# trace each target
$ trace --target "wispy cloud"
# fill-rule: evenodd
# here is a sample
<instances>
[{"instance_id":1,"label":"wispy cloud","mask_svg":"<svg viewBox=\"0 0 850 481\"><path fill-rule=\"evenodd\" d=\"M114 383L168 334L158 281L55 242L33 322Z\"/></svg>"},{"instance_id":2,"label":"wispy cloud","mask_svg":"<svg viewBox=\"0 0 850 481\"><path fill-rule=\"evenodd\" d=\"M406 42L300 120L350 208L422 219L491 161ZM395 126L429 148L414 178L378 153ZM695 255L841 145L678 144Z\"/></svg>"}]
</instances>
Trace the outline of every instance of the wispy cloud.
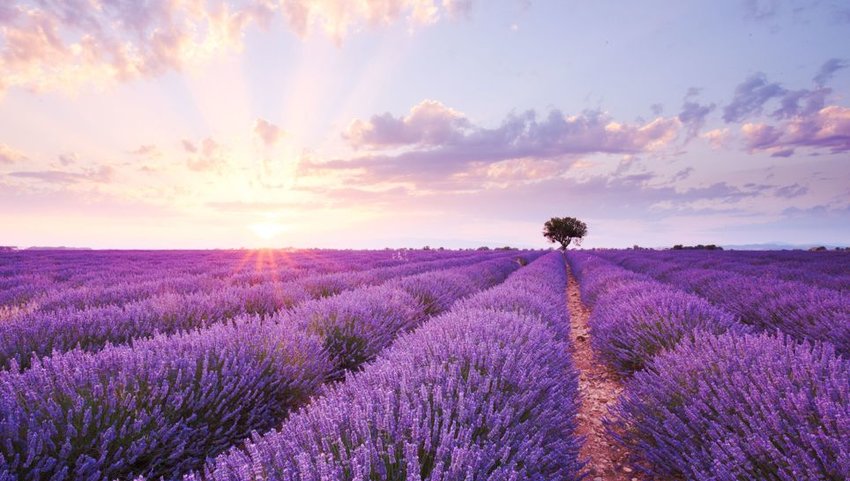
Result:
<instances>
[{"instance_id":1,"label":"wispy cloud","mask_svg":"<svg viewBox=\"0 0 850 481\"><path fill-rule=\"evenodd\" d=\"M0 164L11 164L27 160L27 157L21 152L5 144L0 143Z\"/></svg>"},{"instance_id":2,"label":"wispy cloud","mask_svg":"<svg viewBox=\"0 0 850 481\"><path fill-rule=\"evenodd\" d=\"M723 109L723 120L728 123L739 122L751 117L762 114L767 104L775 100L779 106L768 115L776 119L786 119L797 116L806 116L817 112L826 106L827 99L832 93L832 89L826 87L827 82L831 80L835 73L848 66L844 60L833 58L824 63L813 78L815 85L813 89L801 89L791 90L784 87L779 83L769 81L766 75L760 72L752 75L736 87L733 98Z\"/></svg>"},{"instance_id":3,"label":"wispy cloud","mask_svg":"<svg viewBox=\"0 0 850 481\"><path fill-rule=\"evenodd\" d=\"M801 196L807 194L809 190L808 188L797 183L794 184L783 186L776 189L775 194L779 197L789 199Z\"/></svg>"},{"instance_id":4,"label":"wispy cloud","mask_svg":"<svg viewBox=\"0 0 850 481\"><path fill-rule=\"evenodd\" d=\"M770 100L784 96L788 91L778 83L774 82L769 82L765 74L761 73L757 73L752 75L736 87L733 98L730 103L725 106L723 110L723 120L729 123L734 122L738 122L752 115L761 113L765 104Z\"/></svg>"},{"instance_id":5,"label":"wispy cloud","mask_svg":"<svg viewBox=\"0 0 850 481\"><path fill-rule=\"evenodd\" d=\"M68 166L76 163L79 161L79 157L77 153L73 152L68 153L60 154L57 159L62 166Z\"/></svg>"},{"instance_id":6,"label":"wispy cloud","mask_svg":"<svg viewBox=\"0 0 850 481\"><path fill-rule=\"evenodd\" d=\"M100 167L87 170L83 172L77 172L57 170L29 171L20 171L12 172L7 175L19 178L32 179L47 183L60 184L73 184L86 182L105 183L111 182L114 178L115 171L113 167L109 166L100 166Z\"/></svg>"},{"instance_id":7,"label":"wispy cloud","mask_svg":"<svg viewBox=\"0 0 850 481\"><path fill-rule=\"evenodd\" d=\"M211 137L206 137L196 144L188 140L183 140L182 143L184 150L191 155L187 159L186 163L188 168L193 171L201 172L217 170L224 166L226 162L224 147Z\"/></svg>"},{"instance_id":8,"label":"wispy cloud","mask_svg":"<svg viewBox=\"0 0 850 481\"><path fill-rule=\"evenodd\" d=\"M687 133L686 142L698 136L706 122L707 116L714 111L716 106L714 103L703 105L699 104L695 99L698 95L700 90L696 88L691 88L686 95L683 104L682 109L678 116L679 121L685 126Z\"/></svg>"},{"instance_id":9,"label":"wispy cloud","mask_svg":"<svg viewBox=\"0 0 850 481\"><path fill-rule=\"evenodd\" d=\"M129 153L135 156L146 158L155 158L160 157L163 155L160 149L156 145L152 144L143 144L137 148L129 151Z\"/></svg>"},{"instance_id":10,"label":"wispy cloud","mask_svg":"<svg viewBox=\"0 0 850 481\"><path fill-rule=\"evenodd\" d=\"M744 0L743 3L744 14L745 18L752 20L764 20L774 17L780 9L780 0Z\"/></svg>"},{"instance_id":11,"label":"wispy cloud","mask_svg":"<svg viewBox=\"0 0 850 481\"><path fill-rule=\"evenodd\" d=\"M816 84L822 87L839 71L846 68L850 65L845 59L831 58L823 64L813 79Z\"/></svg>"}]
</instances>

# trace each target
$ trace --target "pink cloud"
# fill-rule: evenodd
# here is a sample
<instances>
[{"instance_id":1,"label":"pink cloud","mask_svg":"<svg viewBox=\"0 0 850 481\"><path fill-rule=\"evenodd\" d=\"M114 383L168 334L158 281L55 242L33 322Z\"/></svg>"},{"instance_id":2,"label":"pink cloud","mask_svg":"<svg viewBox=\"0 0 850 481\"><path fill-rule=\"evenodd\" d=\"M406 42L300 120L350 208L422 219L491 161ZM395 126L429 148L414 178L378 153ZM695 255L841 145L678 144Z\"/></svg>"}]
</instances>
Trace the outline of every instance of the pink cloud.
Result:
<instances>
[{"instance_id":1,"label":"pink cloud","mask_svg":"<svg viewBox=\"0 0 850 481\"><path fill-rule=\"evenodd\" d=\"M473 124L462 114L437 102L425 101L413 108L407 116L395 117L390 114L374 116L369 121L355 120L343 135L355 147L367 147L373 151L362 156L319 163L302 161L301 168L304 173L333 169L362 171L362 181L432 181L474 171L483 172L490 166L504 161L526 159L519 163L507 163L495 168L498 175L541 171L530 168L530 162L555 161L562 164L574 162L582 154L634 154L655 151L665 148L677 138L682 126L678 118L659 118L646 122L625 123L616 121L607 114L595 111L588 111L568 117L555 109L542 119L532 110L519 115L511 113L497 128L486 128ZM518 171L498 169L507 166L522 165Z\"/></svg>"},{"instance_id":2,"label":"pink cloud","mask_svg":"<svg viewBox=\"0 0 850 481\"><path fill-rule=\"evenodd\" d=\"M156 145L150 144L144 144L135 149L130 151L130 154L142 157L150 158L157 157L161 157L162 153Z\"/></svg>"},{"instance_id":3,"label":"pink cloud","mask_svg":"<svg viewBox=\"0 0 850 481\"><path fill-rule=\"evenodd\" d=\"M254 134L262 141L265 146L270 147L274 146L278 141L286 135L285 131L279 127L263 119L259 118L255 121L254 130Z\"/></svg>"},{"instance_id":4,"label":"pink cloud","mask_svg":"<svg viewBox=\"0 0 850 481\"><path fill-rule=\"evenodd\" d=\"M183 139L182 141L181 139L181 145L186 152L192 153L196 153L198 149L196 145L191 141L187 139Z\"/></svg>"},{"instance_id":5,"label":"pink cloud","mask_svg":"<svg viewBox=\"0 0 850 481\"><path fill-rule=\"evenodd\" d=\"M347 0L259 0L232 3L215 0L97 1L69 0L36 2L28 6L0 4L0 90L15 86L36 90L74 89L82 85L128 80L133 78L156 76L181 69L186 65L203 61L220 53L241 49L243 33L250 25L271 26L278 15L282 15L291 30L302 37L314 29L321 30L339 40L362 26L381 26L405 19L414 25L435 23L443 12L450 17L469 11L471 0L444 0L441 4L430 0L392 0L351 2Z\"/></svg>"},{"instance_id":6,"label":"pink cloud","mask_svg":"<svg viewBox=\"0 0 850 481\"><path fill-rule=\"evenodd\" d=\"M79 156L74 152L58 155L58 159L59 163L63 166L66 166L74 164L79 160Z\"/></svg>"},{"instance_id":7,"label":"pink cloud","mask_svg":"<svg viewBox=\"0 0 850 481\"><path fill-rule=\"evenodd\" d=\"M114 180L115 170L110 166L101 166L96 168L87 169L82 172L75 172L58 170L28 171L11 172L9 175L13 177L32 179L47 183L58 184L73 184L89 182L98 183L109 183Z\"/></svg>"},{"instance_id":8,"label":"pink cloud","mask_svg":"<svg viewBox=\"0 0 850 481\"><path fill-rule=\"evenodd\" d=\"M850 151L850 108L835 105L825 107L810 115L795 117L777 126L760 123L750 123L743 125L741 129L745 142L746 147L751 151L769 151L778 156L788 156L792 154L794 148L807 147L818 149L827 149L834 153Z\"/></svg>"},{"instance_id":9,"label":"pink cloud","mask_svg":"<svg viewBox=\"0 0 850 481\"><path fill-rule=\"evenodd\" d=\"M706 140L710 144L713 149L719 149L728 147L731 134L729 128L724 128L722 129L714 129L701 134L700 137Z\"/></svg>"},{"instance_id":10,"label":"pink cloud","mask_svg":"<svg viewBox=\"0 0 850 481\"><path fill-rule=\"evenodd\" d=\"M27 157L22 153L12 148L5 144L0 143L0 164L12 164L17 162L21 162L27 160Z\"/></svg>"},{"instance_id":11,"label":"pink cloud","mask_svg":"<svg viewBox=\"0 0 850 481\"><path fill-rule=\"evenodd\" d=\"M389 113L372 116L369 121L357 120L352 122L343 136L355 148L370 148L375 149L406 145L437 146L460 140L471 125L467 118L459 112L445 106L439 102L431 100L425 100L412 108L407 116L395 117Z\"/></svg>"},{"instance_id":12,"label":"pink cloud","mask_svg":"<svg viewBox=\"0 0 850 481\"><path fill-rule=\"evenodd\" d=\"M208 137L200 142L197 146L186 140L183 141L184 147L187 151L193 154L187 160L187 167L191 170L199 172L209 171L218 169L225 164L224 150L222 146L212 138Z\"/></svg>"},{"instance_id":13,"label":"pink cloud","mask_svg":"<svg viewBox=\"0 0 850 481\"><path fill-rule=\"evenodd\" d=\"M661 148L675 138L681 125L677 118L658 118L642 124L628 124L615 121L605 113L593 111L567 117L557 110L552 110L545 119L538 120L536 112L528 111L520 115L509 115L498 128L491 129L475 126L462 114L435 101L426 100L411 109L407 116L398 118L388 113L374 116L368 121L354 120L343 135L355 147L366 147L377 149L400 146L474 148L488 152L495 152L494 147L507 152L529 149L529 155L603 152L608 153L636 153Z\"/></svg>"},{"instance_id":14,"label":"pink cloud","mask_svg":"<svg viewBox=\"0 0 850 481\"><path fill-rule=\"evenodd\" d=\"M115 1L93 2L77 0L66 2L42 2L32 7L16 6L11 14L0 15L0 75L8 86L19 86L35 90L74 87L84 83L120 80L161 74L169 70L178 70L186 63L204 59L221 50L238 48L244 28L263 14L263 9L254 4L233 9L226 4L172 0L149 2L123 2Z\"/></svg>"}]
</instances>

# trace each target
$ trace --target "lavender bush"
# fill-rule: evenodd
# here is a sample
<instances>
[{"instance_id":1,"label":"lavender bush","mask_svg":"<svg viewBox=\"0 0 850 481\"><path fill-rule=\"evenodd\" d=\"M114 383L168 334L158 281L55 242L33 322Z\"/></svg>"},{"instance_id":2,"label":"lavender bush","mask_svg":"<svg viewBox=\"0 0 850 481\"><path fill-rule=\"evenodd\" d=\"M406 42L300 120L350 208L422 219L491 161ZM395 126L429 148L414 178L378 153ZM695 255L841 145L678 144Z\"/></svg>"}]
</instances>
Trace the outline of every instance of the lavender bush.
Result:
<instances>
[{"instance_id":1,"label":"lavender bush","mask_svg":"<svg viewBox=\"0 0 850 481\"><path fill-rule=\"evenodd\" d=\"M659 478L705 480L850 480L850 362L837 356L829 344L797 343L784 336L727 334L716 336L706 334L683 342L674 350L655 357L646 370L636 373L628 384L607 425L618 439L634 453L636 466Z\"/></svg>"},{"instance_id":2,"label":"lavender bush","mask_svg":"<svg viewBox=\"0 0 850 481\"><path fill-rule=\"evenodd\" d=\"M641 369L656 355L663 351L674 347L684 340L693 340L697 336L707 333L720 334L728 331L744 333L750 330L738 322L734 316L696 296L666 288L662 285L648 286L646 282L640 282L635 290L620 288L600 298L589 320L593 346L601 355L603 359L623 375L629 375Z\"/></svg>"}]
</instances>

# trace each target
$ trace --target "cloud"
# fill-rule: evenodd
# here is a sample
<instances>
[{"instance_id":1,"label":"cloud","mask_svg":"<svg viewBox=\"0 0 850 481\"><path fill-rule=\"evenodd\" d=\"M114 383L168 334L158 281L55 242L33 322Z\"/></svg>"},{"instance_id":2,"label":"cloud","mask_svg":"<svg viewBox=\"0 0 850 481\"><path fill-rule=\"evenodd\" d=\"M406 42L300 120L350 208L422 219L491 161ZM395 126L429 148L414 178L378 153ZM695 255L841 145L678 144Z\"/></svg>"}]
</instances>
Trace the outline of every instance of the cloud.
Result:
<instances>
[{"instance_id":1,"label":"cloud","mask_svg":"<svg viewBox=\"0 0 850 481\"><path fill-rule=\"evenodd\" d=\"M472 4L471 0L444 0L438 3L433 0L287 0L279 2L268 0L237 2L214 0L103 1L70 0L66 1L40 1L30 5L15 5L0 1L0 89L16 86L36 91L77 88L83 85L157 76L169 71L179 71L186 65L204 61L221 53L241 49L244 32L252 25L267 27L278 25L273 21L282 16L289 28L302 38L314 30L323 31L339 42L351 32L367 27L377 27L404 20L413 25L429 25L444 17L467 16Z\"/></svg>"},{"instance_id":2,"label":"cloud","mask_svg":"<svg viewBox=\"0 0 850 481\"><path fill-rule=\"evenodd\" d=\"M752 20L763 20L774 17L780 9L780 0L744 0L743 5L745 18Z\"/></svg>"},{"instance_id":3,"label":"cloud","mask_svg":"<svg viewBox=\"0 0 850 481\"><path fill-rule=\"evenodd\" d=\"M369 147L373 152L358 157L320 162L305 160L300 164L301 172L307 174L330 170L348 170L357 172L362 182L395 181L433 181L473 171L482 172L489 166L505 161L523 161L502 165L508 171L529 171L529 163L543 161L572 162L581 154L634 154L661 150L677 137L681 124L677 118L657 118L651 121L632 124L617 122L604 112L586 111L578 115L567 116L554 109L541 119L534 110L508 115L497 128L486 128L472 124L463 114L432 101L426 101L413 108L409 115L400 118L387 114L372 117L369 121L354 121L344 135L354 147Z\"/></svg>"},{"instance_id":4,"label":"cloud","mask_svg":"<svg viewBox=\"0 0 850 481\"><path fill-rule=\"evenodd\" d=\"M801 196L806 194L810 190L806 187L796 183L780 187L775 190L775 195L784 198L789 199Z\"/></svg>"},{"instance_id":5,"label":"cloud","mask_svg":"<svg viewBox=\"0 0 850 481\"><path fill-rule=\"evenodd\" d=\"M699 89L691 88L685 97L681 112L677 115L679 120L687 130L686 142L698 136L700 131L705 124L707 116L714 111L716 105L713 103L706 105L701 105L692 99L699 94Z\"/></svg>"},{"instance_id":6,"label":"cloud","mask_svg":"<svg viewBox=\"0 0 850 481\"><path fill-rule=\"evenodd\" d=\"M673 183L678 182L686 179L691 176L695 169L692 167L688 167L675 173L671 180Z\"/></svg>"},{"instance_id":7,"label":"cloud","mask_svg":"<svg viewBox=\"0 0 850 481\"><path fill-rule=\"evenodd\" d=\"M793 156L796 150L788 148L790 149L785 149L774 151L771 155L771 157L778 158L787 158Z\"/></svg>"},{"instance_id":8,"label":"cloud","mask_svg":"<svg viewBox=\"0 0 850 481\"><path fill-rule=\"evenodd\" d=\"M833 90L824 86L830 80L835 72L847 66L841 59L831 59L823 64L813 79L816 85L814 89L807 89L789 90L778 83L769 81L764 73L757 73L752 75L736 87L733 99L723 109L723 120L728 123L743 121L748 117L760 115L768 103L774 100L780 105L768 115L776 119L787 119L797 116L814 114L826 106L827 99Z\"/></svg>"},{"instance_id":9,"label":"cloud","mask_svg":"<svg viewBox=\"0 0 850 481\"><path fill-rule=\"evenodd\" d=\"M813 79L814 82L819 86L823 87L834 75L838 71L846 68L850 65L845 59L831 58L823 64Z\"/></svg>"},{"instance_id":10,"label":"cloud","mask_svg":"<svg viewBox=\"0 0 850 481\"><path fill-rule=\"evenodd\" d=\"M157 146L152 144L144 144L133 150L129 151L130 154L137 156L149 158L158 157L162 156L161 152Z\"/></svg>"},{"instance_id":11,"label":"cloud","mask_svg":"<svg viewBox=\"0 0 850 481\"><path fill-rule=\"evenodd\" d=\"M701 134L700 137L707 140L713 149L721 149L728 146L731 134L729 128L725 128L721 129L714 129Z\"/></svg>"},{"instance_id":12,"label":"cloud","mask_svg":"<svg viewBox=\"0 0 850 481\"><path fill-rule=\"evenodd\" d=\"M224 155L225 153L223 147L212 138L208 137L201 140L197 145L184 139L183 144L185 150L193 154L187 160L187 167L191 170L198 172L210 171L220 169L226 162Z\"/></svg>"},{"instance_id":13,"label":"cloud","mask_svg":"<svg viewBox=\"0 0 850 481\"><path fill-rule=\"evenodd\" d=\"M197 146L191 141L187 139L183 139L182 141L181 139L181 145L183 149L187 152L192 153L196 153L198 150Z\"/></svg>"},{"instance_id":14,"label":"cloud","mask_svg":"<svg viewBox=\"0 0 850 481\"><path fill-rule=\"evenodd\" d=\"M354 148L380 148L407 145L430 146L442 145L459 141L472 125L464 115L434 100L425 100L412 108L407 116L398 118L389 113L372 116L369 121L356 120L351 123L343 136Z\"/></svg>"},{"instance_id":15,"label":"cloud","mask_svg":"<svg viewBox=\"0 0 850 481\"><path fill-rule=\"evenodd\" d=\"M758 114L762 112L763 107L769 100L784 96L787 91L780 84L768 82L766 75L762 73L756 73L737 86L732 101L724 107L723 114L723 120L728 123L740 121L753 114Z\"/></svg>"},{"instance_id":16,"label":"cloud","mask_svg":"<svg viewBox=\"0 0 850 481\"><path fill-rule=\"evenodd\" d=\"M742 126L741 131L747 148L751 151L768 151L779 156L787 156L793 154L787 150L802 147L828 149L834 153L850 152L850 108L838 106L828 106L811 115L795 117L779 125L769 125L761 123L748 123Z\"/></svg>"},{"instance_id":17,"label":"cloud","mask_svg":"<svg viewBox=\"0 0 850 481\"><path fill-rule=\"evenodd\" d=\"M217 202L207 202L206 206L216 210L227 212L236 212L238 213L251 212L288 211L297 210L303 210L306 208L314 208L323 202L256 202L233 201L221 201ZM330 199L323 199L324 202L330 202Z\"/></svg>"},{"instance_id":18,"label":"cloud","mask_svg":"<svg viewBox=\"0 0 850 481\"><path fill-rule=\"evenodd\" d=\"M352 31L361 30L364 26L373 27L388 25L404 19L412 26L433 24L440 20L441 16L455 18L468 16L473 5L473 0L443 0L439 2L432 0L389 0L377 1L361 0L357 1L345 0L289 0L282 3L283 16L291 29L298 35L303 37L317 29L340 41Z\"/></svg>"},{"instance_id":19,"label":"cloud","mask_svg":"<svg viewBox=\"0 0 850 481\"><path fill-rule=\"evenodd\" d=\"M32 179L47 183L62 184L74 184L86 182L105 183L111 182L114 178L114 169L110 166L103 166L93 169L89 169L83 172L76 172L56 170L32 171L26 171L12 172L7 175L14 177Z\"/></svg>"},{"instance_id":20,"label":"cloud","mask_svg":"<svg viewBox=\"0 0 850 481\"><path fill-rule=\"evenodd\" d=\"M11 164L24 161L29 159L22 153L12 148L5 144L0 143L0 164Z\"/></svg>"},{"instance_id":21,"label":"cloud","mask_svg":"<svg viewBox=\"0 0 850 481\"><path fill-rule=\"evenodd\" d=\"M323 198L341 200L349 204L416 211L426 208L444 215L467 217L474 220L491 219L526 221L531 218L544 219L551 215L553 206L570 205L580 217L594 217L630 219L643 223L665 218L672 213L704 211L732 212L742 210L740 202L762 197L773 192L777 186L754 184L740 186L719 182L680 190L652 172L624 176L596 175L585 178L554 176L536 182L492 184L486 188L466 189L446 189L436 188L415 190L402 188L378 192L350 186L319 191Z\"/></svg>"},{"instance_id":22,"label":"cloud","mask_svg":"<svg viewBox=\"0 0 850 481\"><path fill-rule=\"evenodd\" d=\"M265 146L272 147L282 138L286 135L285 131L277 126L263 119L259 118L255 121L253 132L262 141Z\"/></svg>"},{"instance_id":23,"label":"cloud","mask_svg":"<svg viewBox=\"0 0 850 481\"><path fill-rule=\"evenodd\" d=\"M793 91L786 91L780 100L780 107L770 114L773 117L779 119L785 119L800 115L810 115L820 110L825 106L826 98L832 91L827 88L820 88L812 91L804 89Z\"/></svg>"},{"instance_id":24,"label":"cloud","mask_svg":"<svg viewBox=\"0 0 850 481\"><path fill-rule=\"evenodd\" d=\"M663 104L659 103L655 103L650 106L650 109L654 116L660 116L663 112L664 109Z\"/></svg>"},{"instance_id":25,"label":"cloud","mask_svg":"<svg viewBox=\"0 0 850 481\"><path fill-rule=\"evenodd\" d=\"M253 21L257 21L270 13L262 2L252 2L236 7L220 2L165 0L150 2L131 2L74 0L67 2L40 2L32 6L16 6L11 14L0 15L0 75L8 86L18 86L33 90L48 90L77 87L83 84L126 80L141 77L156 76L172 70L179 70L186 64L204 60L219 52L239 48L243 31Z\"/></svg>"},{"instance_id":26,"label":"cloud","mask_svg":"<svg viewBox=\"0 0 850 481\"><path fill-rule=\"evenodd\" d=\"M60 154L58 157L59 163L63 166L67 166L75 163L79 160L79 156L73 152L64 154Z\"/></svg>"}]
</instances>

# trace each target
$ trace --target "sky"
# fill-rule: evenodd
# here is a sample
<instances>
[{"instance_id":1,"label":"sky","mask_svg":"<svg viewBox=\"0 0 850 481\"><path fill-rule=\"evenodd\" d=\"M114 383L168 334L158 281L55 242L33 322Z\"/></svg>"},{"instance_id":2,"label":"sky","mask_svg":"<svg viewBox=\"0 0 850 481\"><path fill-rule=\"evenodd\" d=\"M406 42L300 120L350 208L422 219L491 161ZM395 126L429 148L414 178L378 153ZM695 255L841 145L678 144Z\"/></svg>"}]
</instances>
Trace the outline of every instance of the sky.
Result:
<instances>
[{"instance_id":1,"label":"sky","mask_svg":"<svg viewBox=\"0 0 850 481\"><path fill-rule=\"evenodd\" d=\"M547 247L541 225L552 216L573 216L589 224L583 247L669 246L675 244L850 244L850 4L842 0L595 1L551 0L148 0L14 0L0 2L0 245L135 248L331 247L336 248L521 246Z\"/></svg>"}]
</instances>

